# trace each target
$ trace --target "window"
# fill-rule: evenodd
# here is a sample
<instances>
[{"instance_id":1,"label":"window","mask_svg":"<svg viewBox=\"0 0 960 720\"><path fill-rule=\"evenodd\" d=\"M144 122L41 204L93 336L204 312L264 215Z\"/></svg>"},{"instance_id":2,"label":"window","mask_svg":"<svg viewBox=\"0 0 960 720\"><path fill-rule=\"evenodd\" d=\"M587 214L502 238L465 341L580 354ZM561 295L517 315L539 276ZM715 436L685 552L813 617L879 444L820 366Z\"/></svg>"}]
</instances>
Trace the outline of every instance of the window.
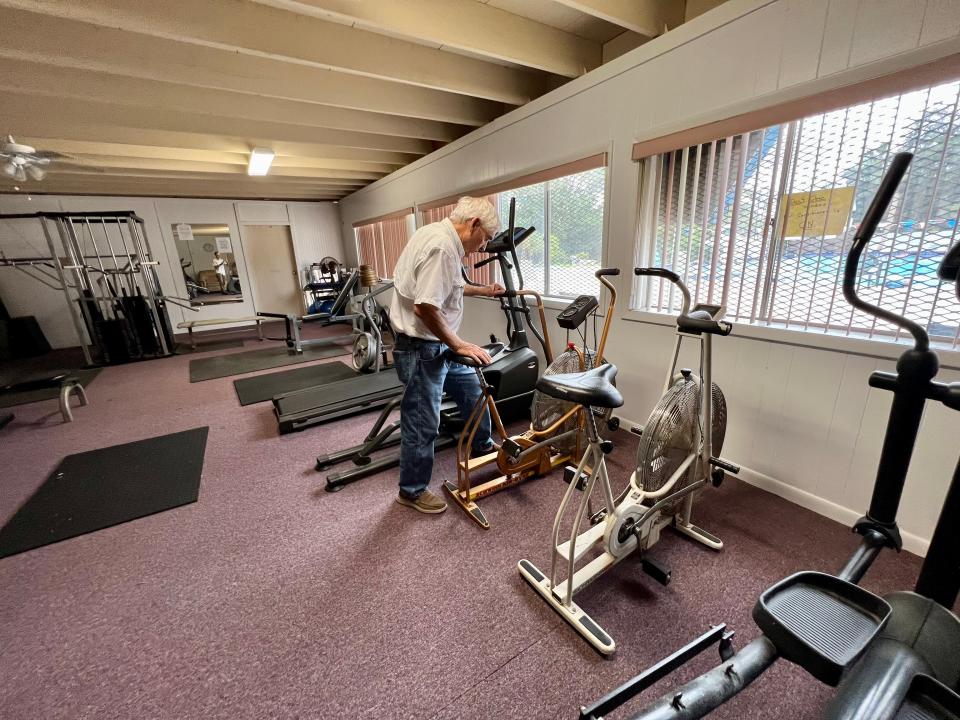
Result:
<instances>
[{"instance_id":1,"label":"window","mask_svg":"<svg viewBox=\"0 0 960 720\"><path fill-rule=\"evenodd\" d=\"M409 237L408 222L412 215L409 210L394 215L354 226L359 260L361 264L370 265L381 278L392 278L396 263Z\"/></svg>"},{"instance_id":2,"label":"window","mask_svg":"<svg viewBox=\"0 0 960 720\"><path fill-rule=\"evenodd\" d=\"M594 273L601 266L605 189L605 167L593 169L502 192L498 196L499 213L504 227L508 221L510 197L516 197L516 225L533 226L538 230L517 248L526 287L552 297L574 297L581 294L598 292L599 288Z\"/></svg>"},{"instance_id":3,"label":"window","mask_svg":"<svg viewBox=\"0 0 960 720\"><path fill-rule=\"evenodd\" d=\"M960 344L960 308L935 275L938 261L956 239L960 199L959 82L954 82L869 102L647 158L642 165L640 263L670 267L686 280L695 301L724 303L731 320L810 331L900 340L901 330L851 310L841 292L843 263L853 235L894 153L905 150L915 154L909 171L863 258L858 290L866 300L894 309L925 326L934 341L955 348ZM681 300L670 284L658 280L637 284L633 307L675 314Z\"/></svg>"}]
</instances>

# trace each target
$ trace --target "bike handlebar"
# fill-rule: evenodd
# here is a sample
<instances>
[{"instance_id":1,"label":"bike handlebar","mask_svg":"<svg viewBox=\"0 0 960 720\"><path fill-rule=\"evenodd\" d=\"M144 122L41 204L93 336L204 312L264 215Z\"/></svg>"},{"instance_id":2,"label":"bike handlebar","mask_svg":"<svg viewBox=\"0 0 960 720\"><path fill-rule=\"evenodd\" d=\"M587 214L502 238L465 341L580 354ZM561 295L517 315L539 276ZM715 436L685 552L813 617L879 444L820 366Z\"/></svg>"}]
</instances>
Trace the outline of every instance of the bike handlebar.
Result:
<instances>
[{"instance_id":1,"label":"bike handlebar","mask_svg":"<svg viewBox=\"0 0 960 720\"><path fill-rule=\"evenodd\" d=\"M689 314L691 302L691 297L688 289L682 279L674 272L665 268L650 268L634 267L634 274L637 276L649 276L660 277L669 281L678 287L682 294L683 302L680 315L685 316Z\"/></svg>"},{"instance_id":2,"label":"bike handlebar","mask_svg":"<svg viewBox=\"0 0 960 720\"><path fill-rule=\"evenodd\" d=\"M680 315L677 320L678 328L682 331L698 333L706 332L710 334L725 336L729 335L733 328L732 324L722 321L717 321L710 319L692 317L688 315Z\"/></svg>"}]
</instances>

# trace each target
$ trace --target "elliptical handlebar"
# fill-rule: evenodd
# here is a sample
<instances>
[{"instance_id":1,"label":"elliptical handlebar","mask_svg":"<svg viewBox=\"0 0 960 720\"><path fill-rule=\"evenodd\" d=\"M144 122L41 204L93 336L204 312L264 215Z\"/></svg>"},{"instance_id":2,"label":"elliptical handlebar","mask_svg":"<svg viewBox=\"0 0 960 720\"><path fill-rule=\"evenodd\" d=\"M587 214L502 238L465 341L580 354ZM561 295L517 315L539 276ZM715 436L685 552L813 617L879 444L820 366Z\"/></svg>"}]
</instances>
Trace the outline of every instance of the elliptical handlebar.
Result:
<instances>
[{"instance_id":1,"label":"elliptical handlebar","mask_svg":"<svg viewBox=\"0 0 960 720\"><path fill-rule=\"evenodd\" d=\"M658 268L652 267L648 268L634 267L634 273L636 276L659 277L669 281L678 287L682 294L683 302L680 315L684 316L688 315L691 305L691 297L688 289L682 279L674 272L665 268Z\"/></svg>"},{"instance_id":2,"label":"elliptical handlebar","mask_svg":"<svg viewBox=\"0 0 960 720\"><path fill-rule=\"evenodd\" d=\"M882 181L856 232L845 264L842 289L845 299L855 308L867 314L891 323L909 332L914 338L916 350L925 351L929 349L929 338L925 329L918 324L898 314L867 302L859 297L856 290L856 280L859 269L861 255L873 236L913 158L912 153L902 152L895 156Z\"/></svg>"}]
</instances>

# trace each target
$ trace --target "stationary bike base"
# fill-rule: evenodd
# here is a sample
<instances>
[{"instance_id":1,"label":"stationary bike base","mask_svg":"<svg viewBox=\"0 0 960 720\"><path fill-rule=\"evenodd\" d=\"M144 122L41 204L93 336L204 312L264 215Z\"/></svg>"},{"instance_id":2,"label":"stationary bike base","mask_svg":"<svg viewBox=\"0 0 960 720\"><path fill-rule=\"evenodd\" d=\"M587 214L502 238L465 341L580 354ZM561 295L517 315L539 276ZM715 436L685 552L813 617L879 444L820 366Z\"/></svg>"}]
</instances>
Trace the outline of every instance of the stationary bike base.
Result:
<instances>
[{"instance_id":1,"label":"stationary bike base","mask_svg":"<svg viewBox=\"0 0 960 720\"><path fill-rule=\"evenodd\" d=\"M518 562L518 570L522 576L538 594L600 653L606 655L612 654L616 648L614 640L585 612L574 602L566 606L557 595L555 589L550 589L548 577L529 561L525 559Z\"/></svg>"},{"instance_id":2,"label":"stationary bike base","mask_svg":"<svg viewBox=\"0 0 960 720\"><path fill-rule=\"evenodd\" d=\"M675 519L672 527L678 532L685 535L709 548L719 551L723 549L724 545L722 540L703 529L691 523L685 522Z\"/></svg>"},{"instance_id":3,"label":"stationary bike base","mask_svg":"<svg viewBox=\"0 0 960 720\"><path fill-rule=\"evenodd\" d=\"M467 500L463 495L456 484L450 481L446 481L443 486L452 499L479 525L485 529L490 529L490 524L486 517L475 501L471 500Z\"/></svg>"}]
</instances>

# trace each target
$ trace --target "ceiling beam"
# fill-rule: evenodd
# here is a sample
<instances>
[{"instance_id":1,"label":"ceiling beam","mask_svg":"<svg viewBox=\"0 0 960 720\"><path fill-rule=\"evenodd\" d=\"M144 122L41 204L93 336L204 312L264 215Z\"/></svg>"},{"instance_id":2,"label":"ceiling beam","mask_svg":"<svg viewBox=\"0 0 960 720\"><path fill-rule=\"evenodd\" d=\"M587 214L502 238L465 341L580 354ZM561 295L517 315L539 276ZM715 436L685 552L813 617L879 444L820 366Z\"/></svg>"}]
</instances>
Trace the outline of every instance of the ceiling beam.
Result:
<instances>
[{"instance_id":1,"label":"ceiling beam","mask_svg":"<svg viewBox=\"0 0 960 720\"><path fill-rule=\"evenodd\" d=\"M193 189L175 189L136 187L95 189L91 188L52 187L32 188L26 191L14 191L0 186L0 194L22 195L26 194L34 196L48 195L140 197L150 198L155 197L169 197L198 199L296 201L312 202L319 201L336 201L344 197L315 193L297 193L272 195L241 191L223 194L201 188Z\"/></svg>"},{"instance_id":2,"label":"ceiling beam","mask_svg":"<svg viewBox=\"0 0 960 720\"><path fill-rule=\"evenodd\" d=\"M262 194L274 192L293 193L323 193L333 195L345 195L353 192L358 188L330 187L320 184L314 185L302 183L259 183L189 178L116 177L105 178L59 174L49 178L50 184L61 186L66 185L97 188L105 186L146 186L160 188L176 188L180 187L205 188L209 191L228 192L243 190ZM49 181L44 179L39 186Z\"/></svg>"},{"instance_id":3,"label":"ceiling beam","mask_svg":"<svg viewBox=\"0 0 960 720\"><path fill-rule=\"evenodd\" d=\"M104 103L162 108L188 113L213 114L259 121L287 123L312 127L328 128L449 142L465 134L469 128L451 124L279 99L254 96L227 91L206 89L85 70L0 58L0 89L59 98L68 97Z\"/></svg>"},{"instance_id":4,"label":"ceiling beam","mask_svg":"<svg viewBox=\"0 0 960 720\"><path fill-rule=\"evenodd\" d=\"M99 168L109 173L112 169L128 169L161 170L179 172L216 173L248 177L246 165L222 163L115 156L81 155L77 158L90 168ZM279 168L271 167L269 177L323 178L327 179L374 180L383 177L386 173L352 170L343 170L319 168Z\"/></svg>"},{"instance_id":5,"label":"ceiling beam","mask_svg":"<svg viewBox=\"0 0 960 720\"><path fill-rule=\"evenodd\" d=\"M112 0L46 0L40 5L34 0L0 0L0 6L64 17L99 25L227 50L483 98L516 105L523 104L546 91L546 79L539 75L388 37L374 33L241 0L163 0L126 0L119 2Z\"/></svg>"},{"instance_id":6,"label":"ceiling beam","mask_svg":"<svg viewBox=\"0 0 960 720\"><path fill-rule=\"evenodd\" d=\"M254 0L263 4L322 19L357 25L361 28L403 37L412 41L453 48L498 61L505 61L571 78L579 76L601 64L601 49L600 44L564 31L474 0L325 0Z\"/></svg>"},{"instance_id":7,"label":"ceiling beam","mask_svg":"<svg viewBox=\"0 0 960 720\"><path fill-rule=\"evenodd\" d=\"M182 195L201 194L205 196L233 197L243 195L262 197L315 197L336 198L343 197L353 191L349 189L334 189L296 185L279 185L171 180L159 180L128 178L103 179L79 178L68 176L52 176L40 182L31 181L16 183L6 180L0 181L0 191L27 193L90 193L124 195L135 191L144 194L169 194Z\"/></svg>"},{"instance_id":8,"label":"ceiling beam","mask_svg":"<svg viewBox=\"0 0 960 720\"><path fill-rule=\"evenodd\" d=\"M655 37L663 32L665 26L672 28L682 24L685 4L676 0L554 0L560 4L648 37Z\"/></svg>"},{"instance_id":9,"label":"ceiling beam","mask_svg":"<svg viewBox=\"0 0 960 720\"><path fill-rule=\"evenodd\" d=\"M17 136L16 142L41 149L77 157L94 155L119 156L125 157L237 164L247 166L250 152L231 152L148 146L144 145L52 139ZM369 171L387 174L400 167L403 163L379 163L360 160L349 160L278 155L273 162L273 168L284 167L288 168L301 167Z\"/></svg>"},{"instance_id":10,"label":"ceiling beam","mask_svg":"<svg viewBox=\"0 0 960 720\"><path fill-rule=\"evenodd\" d=\"M0 56L141 78L256 95L477 127L487 123L505 111L502 103L456 94L323 69L162 38L36 13L7 9L0 27Z\"/></svg>"},{"instance_id":11,"label":"ceiling beam","mask_svg":"<svg viewBox=\"0 0 960 720\"><path fill-rule=\"evenodd\" d=\"M394 152L309 143L287 142L258 136L245 137L122 127L77 121L56 117L35 117L21 127L3 127L3 132L11 132L18 138L29 138L27 144L46 150L45 142L81 142L136 145L148 144L162 150L188 149L249 155L253 147L270 146L278 156L297 156L308 162L313 158L381 162L402 166L418 158L420 154Z\"/></svg>"},{"instance_id":12,"label":"ceiling beam","mask_svg":"<svg viewBox=\"0 0 960 720\"><path fill-rule=\"evenodd\" d=\"M0 127L13 134L30 135L43 134L31 128L34 120L48 118L62 119L62 127L68 128L74 123L91 123L107 127L114 126L138 129L239 136L291 142L340 145L349 147L410 153L424 155L436 148L432 141L379 134L311 127L286 123L259 121L214 114L190 114L163 108L114 105L71 98L58 98L8 91L3 93L3 102L0 106Z\"/></svg>"},{"instance_id":13,"label":"ceiling beam","mask_svg":"<svg viewBox=\"0 0 960 720\"><path fill-rule=\"evenodd\" d=\"M352 190L366 185L374 180L291 176L279 176L251 177L244 173L230 172L208 172L168 170L148 168L111 168L105 171L99 171L92 167L59 164L51 166L50 175L58 177L81 177L93 180L100 180L113 178L200 181L231 183L293 185L322 186L326 188Z\"/></svg>"}]
</instances>

